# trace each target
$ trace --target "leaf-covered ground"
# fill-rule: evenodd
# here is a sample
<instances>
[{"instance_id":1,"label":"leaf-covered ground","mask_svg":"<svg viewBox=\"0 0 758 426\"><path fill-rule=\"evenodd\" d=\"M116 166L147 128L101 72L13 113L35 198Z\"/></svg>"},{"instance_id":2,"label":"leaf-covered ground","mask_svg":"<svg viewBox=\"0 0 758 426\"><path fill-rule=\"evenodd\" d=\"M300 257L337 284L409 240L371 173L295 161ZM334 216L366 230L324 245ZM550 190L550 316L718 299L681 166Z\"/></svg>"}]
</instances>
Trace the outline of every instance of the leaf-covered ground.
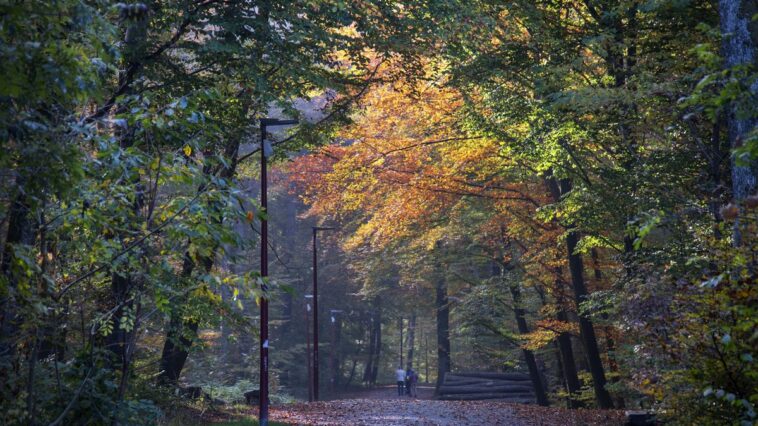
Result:
<instances>
[{"instance_id":1,"label":"leaf-covered ground","mask_svg":"<svg viewBox=\"0 0 758 426\"><path fill-rule=\"evenodd\" d=\"M309 403L298 403L271 407L270 420L286 424L301 425L489 425L535 426L540 425L624 425L623 412L618 410L570 410L561 408L516 404L494 401L440 401L427 399L431 391L427 388L422 389L417 399L396 396L391 388L381 388L368 392L363 392L355 398ZM218 422L230 418L257 419L257 408L235 410L218 418Z\"/></svg>"}]
</instances>

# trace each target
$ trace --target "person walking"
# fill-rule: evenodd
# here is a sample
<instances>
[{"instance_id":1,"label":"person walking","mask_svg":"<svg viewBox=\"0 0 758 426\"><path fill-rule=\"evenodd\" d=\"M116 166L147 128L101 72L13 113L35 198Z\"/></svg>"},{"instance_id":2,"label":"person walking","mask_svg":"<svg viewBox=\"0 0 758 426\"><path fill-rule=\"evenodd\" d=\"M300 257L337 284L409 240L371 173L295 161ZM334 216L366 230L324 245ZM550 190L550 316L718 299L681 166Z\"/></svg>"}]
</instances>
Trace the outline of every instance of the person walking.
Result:
<instances>
[{"instance_id":1,"label":"person walking","mask_svg":"<svg viewBox=\"0 0 758 426\"><path fill-rule=\"evenodd\" d=\"M402 368L400 365L396 371L396 377L398 389L398 396L403 396L404 394L405 381L406 373Z\"/></svg>"},{"instance_id":2,"label":"person walking","mask_svg":"<svg viewBox=\"0 0 758 426\"><path fill-rule=\"evenodd\" d=\"M413 373L412 369L408 368L405 373L405 391L406 395L411 396L411 378Z\"/></svg>"},{"instance_id":3,"label":"person walking","mask_svg":"<svg viewBox=\"0 0 758 426\"><path fill-rule=\"evenodd\" d=\"M415 371L411 370L410 389L411 395L413 398L417 398L417 389L418 375Z\"/></svg>"}]
</instances>

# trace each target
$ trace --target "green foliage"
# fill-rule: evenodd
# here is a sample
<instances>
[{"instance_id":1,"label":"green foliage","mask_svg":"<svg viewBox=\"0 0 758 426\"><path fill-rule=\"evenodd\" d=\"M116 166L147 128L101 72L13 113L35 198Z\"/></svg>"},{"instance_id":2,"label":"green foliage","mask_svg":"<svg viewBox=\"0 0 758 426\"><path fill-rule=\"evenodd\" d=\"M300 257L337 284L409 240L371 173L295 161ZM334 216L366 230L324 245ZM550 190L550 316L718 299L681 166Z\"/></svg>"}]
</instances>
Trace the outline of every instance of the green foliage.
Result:
<instances>
[{"instance_id":1,"label":"green foliage","mask_svg":"<svg viewBox=\"0 0 758 426\"><path fill-rule=\"evenodd\" d=\"M558 332L539 328L557 324L566 332L581 314L601 329L611 390L632 405L653 406L675 421L697 417L704 424L753 424L758 403L756 259L758 226L752 198L719 210L731 198L732 168L752 165L758 157L758 131L750 128L734 141L733 120L755 121L756 68L750 64L724 67L718 7L707 0L586 2L522 1L337 1L231 2L175 0L115 5L103 0L27 0L0 3L0 409L7 424L145 424L162 418L161 404L173 403L156 379L166 373L163 347L173 345L183 352L219 354L218 345L241 340L239 347L255 347L255 303L282 293L284 301L306 288L300 272L285 271L276 278L261 277L254 262L256 225L277 215L259 207L246 182L255 174L259 119L275 112L305 122L278 141L275 161L329 142L350 119L351 108L377 79L389 86L434 80L463 104L454 113L454 130L493 141L494 150L474 160L452 158L444 147L417 162L442 167L434 214L421 202L404 238L342 255L351 270L332 263L326 299L344 308L346 338L334 352L351 350L353 365L367 365L365 325L382 326L375 312L399 315L404 308L430 311L432 283L444 282L453 298L454 337L474 348L460 366L518 367L523 346L559 364L548 343ZM196 355L194 375L212 396L236 403L254 383L253 351L243 350L233 371L218 371ZM589 295L569 304L566 266L555 253L576 233L582 238L571 256L584 256ZM298 322L283 342L275 371L304 372ZM414 302L368 312L361 303L408 293ZM593 404L591 376L581 372L582 390L571 398ZM515 333L513 310L523 309L533 333ZM355 229L376 212L354 211L345 229ZM306 244L280 229L280 237L298 248ZM545 185L555 180L566 189L557 197ZM493 166L483 174L478 165L494 158ZM363 297L359 302L341 300L349 292ZM224 326L220 337L201 331ZM494 274L491 266L519 271ZM304 103L324 110L302 111Z\"/></svg>"},{"instance_id":2,"label":"green foliage","mask_svg":"<svg viewBox=\"0 0 758 426\"><path fill-rule=\"evenodd\" d=\"M0 238L0 298L2 325L0 336L0 409L9 423L64 423L76 417L94 424L136 424L153 421L160 412L146 397L152 392L164 342L200 342L186 324L251 329L252 319L242 304L287 289L287 285L265 280L241 259L249 259L255 242L234 228L241 224L253 227L268 216L251 197L240 174L258 141L257 120L277 109L294 118L301 114L292 101L319 99L324 119L303 129L279 147L280 156L324 141L334 123L343 122L355 97L368 82L371 61L386 54L389 61L417 55L407 50L390 60L390 49L412 33L413 16L386 15L369 4L340 4L335 11L320 2L251 3L177 0L114 5L104 1L4 1L0 7Z\"/></svg>"}]
</instances>

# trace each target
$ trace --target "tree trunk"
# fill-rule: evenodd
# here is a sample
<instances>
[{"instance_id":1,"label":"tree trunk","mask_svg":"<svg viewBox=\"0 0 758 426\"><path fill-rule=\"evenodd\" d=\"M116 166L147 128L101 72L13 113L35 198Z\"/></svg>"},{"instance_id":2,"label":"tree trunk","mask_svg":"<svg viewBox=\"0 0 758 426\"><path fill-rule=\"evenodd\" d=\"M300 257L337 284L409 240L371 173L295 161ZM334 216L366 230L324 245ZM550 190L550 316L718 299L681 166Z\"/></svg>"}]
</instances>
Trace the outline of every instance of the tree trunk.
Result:
<instances>
[{"instance_id":1,"label":"tree trunk","mask_svg":"<svg viewBox=\"0 0 758 426\"><path fill-rule=\"evenodd\" d=\"M429 378L429 352L428 333L424 333L424 341L425 363L425 383L430 383Z\"/></svg>"},{"instance_id":2,"label":"tree trunk","mask_svg":"<svg viewBox=\"0 0 758 426\"><path fill-rule=\"evenodd\" d=\"M20 391L18 384L6 379L18 372L18 363L16 351L18 334L20 327L17 309L19 304L15 297L18 279L13 272L12 264L15 258L14 247L20 245L31 245L34 241L34 235L33 224L30 218L29 208L23 195L19 194L11 204L9 213L9 225L4 247L0 269L8 287L2 299L0 323L0 356L3 362L0 363L0 392L16 396Z\"/></svg>"},{"instance_id":3,"label":"tree trunk","mask_svg":"<svg viewBox=\"0 0 758 426\"><path fill-rule=\"evenodd\" d=\"M449 303L448 299L446 279L442 270L440 268L435 290L436 296L435 304L436 310L437 334L437 352L438 356L437 375L437 380L435 393L437 393L444 379L445 374L450 371L451 366L450 357L449 318Z\"/></svg>"},{"instance_id":4,"label":"tree trunk","mask_svg":"<svg viewBox=\"0 0 758 426\"><path fill-rule=\"evenodd\" d=\"M719 0L719 7L721 31L723 37L722 42L722 53L725 60L725 67L729 69L739 66L755 66L758 56L757 48L758 42L758 22L752 18L758 13L758 4L753 0ZM758 123L758 119L754 115L745 113L746 106L732 105L729 109L727 120L727 132L730 145L733 149L741 147L747 138L749 133L753 131ZM756 161L750 161L746 164L738 164L736 155L732 158L732 185L734 201L739 202L755 192L756 187ZM739 245L741 240L739 223L736 222L734 230L735 244ZM758 93L758 82L754 81L749 89L754 98Z\"/></svg>"},{"instance_id":5,"label":"tree trunk","mask_svg":"<svg viewBox=\"0 0 758 426\"><path fill-rule=\"evenodd\" d=\"M187 301L181 301L178 307L171 311L169 326L161 355L160 364L161 371L158 376L158 382L164 384L176 385L186 362L193 339L197 332L199 324L195 321L184 322L181 308ZM185 253L181 277L190 278L195 268L195 264L188 253Z\"/></svg>"},{"instance_id":6,"label":"tree trunk","mask_svg":"<svg viewBox=\"0 0 758 426\"><path fill-rule=\"evenodd\" d=\"M575 399L573 396L577 395L581 388L581 384L579 380L573 353L573 349L570 335L564 332L559 335L557 339L559 349L561 358L561 363L563 370L563 375L567 391L572 395L569 399L569 408L581 408L584 404L580 401ZM559 309L557 316L558 321L568 322L568 318L566 313L563 309Z\"/></svg>"},{"instance_id":7,"label":"tree trunk","mask_svg":"<svg viewBox=\"0 0 758 426\"><path fill-rule=\"evenodd\" d=\"M407 369L412 369L413 365L415 340L416 312L414 311L411 316L409 320L408 329Z\"/></svg>"},{"instance_id":8,"label":"tree trunk","mask_svg":"<svg viewBox=\"0 0 758 426\"><path fill-rule=\"evenodd\" d=\"M194 337L197 333L199 324L195 321L183 321L181 309L186 303L188 295L177 302L178 308L172 309L170 322L165 341L160 361L161 369L158 378L159 383L176 384L180 376L187 359ZM239 146L239 138L225 147L224 155L232 160L229 165L223 168L219 173L220 177L228 179L235 176ZM182 277L190 279L196 266L189 253L185 253L182 273ZM216 246L207 257L203 257L199 260L206 274L211 271L215 262ZM204 172L207 176L213 174L211 169L205 167ZM222 219L213 219L213 223L217 225L221 224ZM250 106L246 104L243 111L247 112ZM198 192L203 191L205 186L198 187Z\"/></svg>"},{"instance_id":9,"label":"tree trunk","mask_svg":"<svg viewBox=\"0 0 758 426\"><path fill-rule=\"evenodd\" d=\"M132 336L136 331L136 317L132 326L128 331L121 323L125 313L134 308L134 303L128 299L135 283L129 271L112 271L111 276L111 301L116 306L111 316L113 327L111 332L105 339L106 348L112 352L117 364L110 366L114 369L121 369L124 375L128 370L129 363L128 352L128 346L132 340ZM130 84L133 77L126 70L137 66L142 55L147 33L147 14L138 18L125 21L127 25L124 42L124 70L119 70L119 87L125 87ZM131 209L135 218L140 218L144 202L144 188L141 183L139 174L135 173L131 180L135 194ZM116 126L114 133L122 149L131 148L135 142L134 132L136 128L124 126ZM126 105L120 103L116 108L116 114L126 111ZM122 374L122 383L125 378ZM128 95L132 90L127 90ZM125 240L129 235L124 235Z\"/></svg>"},{"instance_id":10,"label":"tree trunk","mask_svg":"<svg viewBox=\"0 0 758 426\"><path fill-rule=\"evenodd\" d=\"M604 370L601 359L594 327L590 319L585 315L581 313L580 305L586 298L588 294L584 281L583 272L583 264L581 256L575 253L578 237L576 231L569 231L566 240L569 263L574 291L575 302L579 318L580 333L584 346L590 370L593 380L593 385L597 401L600 408L608 409L613 408L613 404L610 395L605 388L606 382Z\"/></svg>"},{"instance_id":11,"label":"tree trunk","mask_svg":"<svg viewBox=\"0 0 758 426\"><path fill-rule=\"evenodd\" d=\"M352 361L352 365L348 379L345 384L345 387L348 387L352 383L355 373L357 362L358 361L354 358Z\"/></svg>"},{"instance_id":12,"label":"tree trunk","mask_svg":"<svg viewBox=\"0 0 758 426\"><path fill-rule=\"evenodd\" d=\"M373 311L370 315L368 322L368 335L369 345L367 353L367 358L364 370L362 382L370 384L370 380L373 369L373 359L375 351L375 347L376 343L375 338L376 334L374 330L374 323L375 325L374 315Z\"/></svg>"},{"instance_id":13,"label":"tree trunk","mask_svg":"<svg viewBox=\"0 0 758 426\"><path fill-rule=\"evenodd\" d=\"M400 346L399 353L399 368L402 368L403 364L403 342L404 321L402 317L400 317L398 322L399 334L399 348Z\"/></svg>"},{"instance_id":14,"label":"tree trunk","mask_svg":"<svg viewBox=\"0 0 758 426\"><path fill-rule=\"evenodd\" d=\"M606 340L606 353L609 365L609 370L613 373L617 373L612 376L611 381L615 383L619 380L617 372L619 372L618 365L615 354L615 343L613 337L613 328L607 325L604 329ZM602 281L602 272L599 263L599 255L597 250L594 247L591 251L591 256L593 267L596 288L600 288ZM616 408L625 408L625 403L623 397L616 397ZM603 314L603 319L607 321L608 319L608 314Z\"/></svg>"},{"instance_id":15,"label":"tree trunk","mask_svg":"<svg viewBox=\"0 0 758 426\"><path fill-rule=\"evenodd\" d=\"M374 361L371 373L370 381L371 385L375 385L377 381L378 373L378 369L380 364L381 350L382 345L381 340L382 335L381 330L382 321L381 314L381 307L380 300L377 300L377 309L375 312L375 325L374 329L375 337L375 346Z\"/></svg>"},{"instance_id":16,"label":"tree trunk","mask_svg":"<svg viewBox=\"0 0 758 426\"><path fill-rule=\"evenodd\" d=\"M329 353L330 380L329 382L330 392L335 392L339 383L339 380L341 371L340 358L339 356L340 348L341 320L338 312L330 312L331 336L331 349Z\"/></svg>"},{"instance_id":17,"label":"tree trunk","mask_svg":"<svg viewBox=\"0 0 758 426\"><path fill-rule=\"evenodd\" d=\"M549 402L540 371L539 371L534 353L530 350L524 349L522 351L526 362L536 398L538 404L542 406L548 406ZM529 331L525 316L525 310L523 306L520 285L514 282L509 284L509 288L514 302L514 312L518 330L521 335L527 335Z\"/></svg>"},{"instance_id":18,"label":"tree trunk","mask_svg":"<svg viewBox=\"0 0 758 426\"><path fill-rule=\"evenodd\" d=\"M590 319L585 315L581 314L580 304L585 300L588 295L583 273L583 263L582 256L575 252L578 241L578 234L573 224L564 225L566 232L566 250L571 278L575 304L579 318L580 335L587 358L589 369L593 379L593 386L598 406L605 409L613 408L613 403L610 395L605 388L606 380L594 327ZM553 176L547 178L548 187L556 202L571 191L571 182L567 179L560 179L560 187Z\"/></svg>"}]
</instances>

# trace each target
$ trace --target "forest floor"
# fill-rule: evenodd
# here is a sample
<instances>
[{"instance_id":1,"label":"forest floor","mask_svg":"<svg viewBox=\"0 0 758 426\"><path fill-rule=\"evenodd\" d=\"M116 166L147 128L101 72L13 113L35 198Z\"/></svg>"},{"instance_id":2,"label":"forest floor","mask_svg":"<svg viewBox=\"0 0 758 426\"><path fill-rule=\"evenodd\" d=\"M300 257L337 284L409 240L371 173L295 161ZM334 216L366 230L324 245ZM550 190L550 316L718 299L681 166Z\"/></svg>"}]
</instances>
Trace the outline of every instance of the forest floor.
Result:
<instances>
[{"instance_id":1,"label":"forest floor","mask_svg":"<svg viewBox=\"0 0 758 426\"><path fill-rule=\"evenodd\" d=\"M329 426L334 425L506 425L518 426L557 425L563 426L582 425L624 425L624 412L619 410L571 410L555 407L543 407L494 401L444 401L432 400L433 386L419 386L419 398L399 397L394 386L385 386L367 390L357 390L341 395L340 399L310 403L300 403L272 406L270 410L270 420L276 424ZM207 413L195 424L210 425L218 424L254 425L257 418L257 408L238 406L232 409L226 409L216 413Z\"/></svg>"}]
</instances>

